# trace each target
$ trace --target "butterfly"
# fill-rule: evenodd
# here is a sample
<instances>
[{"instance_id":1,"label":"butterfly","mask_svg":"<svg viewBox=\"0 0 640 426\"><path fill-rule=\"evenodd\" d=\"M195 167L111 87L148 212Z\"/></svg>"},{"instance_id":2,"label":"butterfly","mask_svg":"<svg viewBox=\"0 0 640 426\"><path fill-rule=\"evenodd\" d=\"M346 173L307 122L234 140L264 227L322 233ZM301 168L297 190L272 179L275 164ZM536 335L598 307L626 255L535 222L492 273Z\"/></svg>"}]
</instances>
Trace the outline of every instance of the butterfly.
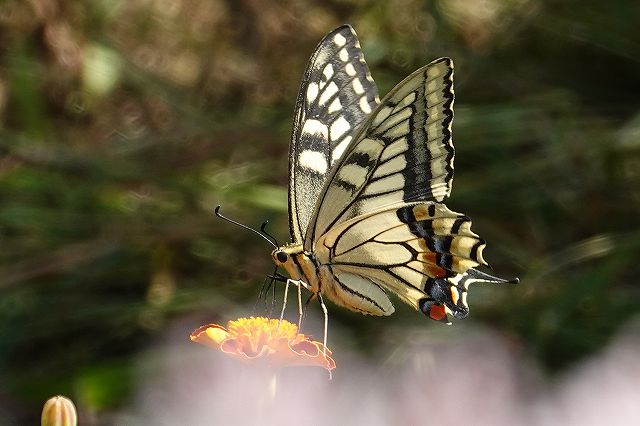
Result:
<instances>
[{"instance_id":1,"label":"butterfly","mask_svg":"<svg viewBox=\"0 0 640 426\"><path fill-rule=\"evenodd\" d=\"M451 210L443 203L452 190L454 151L451 132L454 99L452 59L440 58L414 72L396 86L380 102L376 85L365 62L356 33L349 25L334 29L319 43L307 66L297 98L289 157L289 221L292 243L273 249L272 257L277 267L283 267L289 275L286 288L291 282L311 290L312 298L319 297L325 313L325 339L326 335L326 308L322 301L323 295L339 306L368 315L391 315L395 310L388 294L394 294L402 301L434 320L450 324L450 317L461 319L468 315L467 293L470 284L481 282L498 284L519 282L495 277L475 268L488 265L481 255L486 242L472 231L470 217Z\"/></svg>"}]
</instances>

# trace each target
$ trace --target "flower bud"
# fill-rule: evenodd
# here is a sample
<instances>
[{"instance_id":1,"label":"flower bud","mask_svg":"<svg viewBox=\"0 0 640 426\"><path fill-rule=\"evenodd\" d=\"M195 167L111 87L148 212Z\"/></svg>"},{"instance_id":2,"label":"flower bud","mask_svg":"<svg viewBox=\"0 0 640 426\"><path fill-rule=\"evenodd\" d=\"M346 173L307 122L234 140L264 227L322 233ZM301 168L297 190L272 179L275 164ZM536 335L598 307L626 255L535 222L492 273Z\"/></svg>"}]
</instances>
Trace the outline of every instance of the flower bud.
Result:
<instances>
[{"instance_id":1,"label":"flower bud","mask_svg":"<svg viewBox=\"0 0 640 426\"><path fill-rule=\"evenodd\" d=\"M75 406L71 400L63 396L56 396L49 399L44 405L42 413L41 422L41 426L77 426L77 416Z\"/></svg>"}]
</instances>

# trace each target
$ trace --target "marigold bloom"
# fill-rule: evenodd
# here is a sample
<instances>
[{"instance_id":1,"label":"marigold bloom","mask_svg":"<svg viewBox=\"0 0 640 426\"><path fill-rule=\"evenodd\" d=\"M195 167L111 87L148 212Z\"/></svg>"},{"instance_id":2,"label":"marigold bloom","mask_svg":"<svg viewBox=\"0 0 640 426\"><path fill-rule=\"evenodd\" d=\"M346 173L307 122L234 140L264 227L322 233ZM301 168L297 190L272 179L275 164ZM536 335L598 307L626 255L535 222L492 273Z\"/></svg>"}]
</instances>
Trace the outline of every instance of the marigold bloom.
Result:
<instances>
[{"instance_id":1,"label":"marigold bloom","mask_svg":"<svg viewBox=\"0 0 640 426\"><path fill-rule=\"evenodd\" d=\"M246 360L261 358L272 364L283 366L305 365L318 366L331 370L335 368L335 363L331 356L331 352L320 342L312 340L309 336L298 333L298 327L294 324L285 320L272 319L261 317L250 317L229 321L226 328L216 324L208 324L200 327L190 334L190 339L195 342L218 349L225 353L234 355Z\"/></svg>"}]
</instances>

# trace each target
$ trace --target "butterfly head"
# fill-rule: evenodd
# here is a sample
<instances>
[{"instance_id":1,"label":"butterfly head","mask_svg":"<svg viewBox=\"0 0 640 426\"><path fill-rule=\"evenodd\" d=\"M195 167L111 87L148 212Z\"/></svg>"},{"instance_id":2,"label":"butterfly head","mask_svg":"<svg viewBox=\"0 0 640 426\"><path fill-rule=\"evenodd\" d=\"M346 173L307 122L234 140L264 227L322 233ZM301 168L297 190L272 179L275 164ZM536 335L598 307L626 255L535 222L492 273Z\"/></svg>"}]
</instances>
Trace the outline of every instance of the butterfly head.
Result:
<instances>
[{"instance_id":1,"label":"butterfly head","mask_svg":"<svg viewBox=\"0 0 640 426\"><path fill-rule=\"evenodd\" d=\"M301 244L293 244L285 245L277 248L272 251L271 255L274 262L277 266L285 267L292 262L292 258L299 256L304 254L304 250Z\"/></svg>"},{"instance_id":2,"label":"butterfly head","mask_svg":"<svg viewBox=\"0 0 640 426\"><path fill-rule=\"evenodd\" d=\"M278 248L274 250L273 250L271 255L276 265L281 266L285 264L289 261L290 256L287 252L287 251L282 248Z\"/></svg>"},{"instance_id":3,"label":"butterfly head","mask_svg":"<svg viewBox=\"0 0 640 426\"><path fill-rule=\"evenodd\" d=\"M304 250L302 244L298 243L294 243L274 249L271 254L273 260L276 266L284 268L288 273L291 279L296 280L303 280L307 282L315 281L313 277L309 277L311 271L315 271L315 266L311 258Z\"/></svg>"}]
</instances>

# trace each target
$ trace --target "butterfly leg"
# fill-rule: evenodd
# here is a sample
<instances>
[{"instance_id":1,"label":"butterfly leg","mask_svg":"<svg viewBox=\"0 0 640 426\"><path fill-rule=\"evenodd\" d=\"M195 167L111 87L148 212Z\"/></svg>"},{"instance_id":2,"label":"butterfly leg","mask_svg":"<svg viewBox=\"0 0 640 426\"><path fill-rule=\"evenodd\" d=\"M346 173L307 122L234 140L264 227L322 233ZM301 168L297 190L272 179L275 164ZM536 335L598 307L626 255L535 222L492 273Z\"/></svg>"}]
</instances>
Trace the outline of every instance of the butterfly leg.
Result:
<instances>
[{"instance_id":1,"label":"butterfly leg","mask_svg":"<svg viewBox=\"0 0 640 426\"><path fill-rule=\"evenodd\" d=\"M317 294L320 305L322 310L324 314L324 325L323 348L323 356L327 357L327 347L328 325L328 311L322 297L321 293L318 292ZM332 372L333 371L329 370L329 380L333 379L332 378Z\"/></svg>"},{"instance_id":2,"label":"butterfly leg","mask_svg":"<svg viewBox=\"0 0 640 426\"><path fill-rule=\"evenodd\" d=\"M279 320L281 322L283 320L287 302L289 285L294 285L298 287L298 295L299 317L299 321L298 326L300 327L302 316L301 288L303 287L308 289L309 287L304 281L300 280L295 280L287 279L285 286L284 298L281 313Z\"/></svg>"},{"instance_id":3,"label":"butterfly leg","mask_svg":"<svg viewBox=\"0 0 640 426\"><path fill-rule=\"evenodd\" d=\"M324 303L321 293L318 292L317 295L320 305L324 315L324 326L323 347L324 345L323 353L326 357L327 342L328 330L328 312L325 304Z\"/></svg>"},{"instance_id":4,"label":"butterfly leg","mask_svg":"<svg viewBox=\"0 0 640 426\"><path fill-rule=\"evenodd\" d=\"M328 330L328 311L324 302L322 296L320 292L316 293L312 293L305 303L305 307L313 300L317 298L319 302L324 315L324 328L323 343L324 347L323 354L326 355L327 342Z\"/></svg>"},{"instance_id":5,"label":"butterfly leg","mask_svg":"<svg viewBox=\"0 0 640 426\"><path fill-rule=\"evenodd\" d=\"M281 313L279 320L280 324L283 320L285 311L288 297L288 292L289 286L291 283L295 283L295 281L293 280L287 279L285 286L283 301L283 303Z\"/></svg>"},{"instance_id":6,"label":"butterfly leg","mask_svg":"<svg viewBox=\"0 0 640 426\"><path fill-rule=\"evenodd\" d=\"M298 299L298 307L299 311L298 326L298 332L300 331L302 323L303 317L302 293L301 289L303 285L298 285L298 293L297 291ZM303 281L299 281L300 284Z\"/></svg>"}]
</instances>

